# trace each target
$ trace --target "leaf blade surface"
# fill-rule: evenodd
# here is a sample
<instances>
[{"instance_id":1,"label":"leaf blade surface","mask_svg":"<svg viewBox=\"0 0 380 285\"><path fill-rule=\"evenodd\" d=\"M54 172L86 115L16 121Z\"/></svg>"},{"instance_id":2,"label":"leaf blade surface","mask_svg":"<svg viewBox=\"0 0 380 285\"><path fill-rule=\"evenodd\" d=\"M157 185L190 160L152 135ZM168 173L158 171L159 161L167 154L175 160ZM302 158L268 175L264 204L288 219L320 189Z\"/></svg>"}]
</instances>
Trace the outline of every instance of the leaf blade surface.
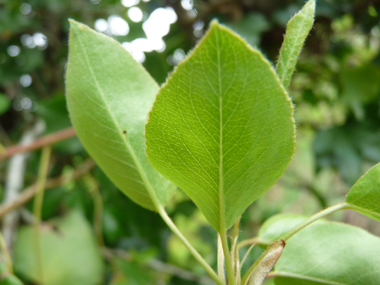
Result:
<instances>
[{"instance_id":1,"label":"leaf blade surface","mask_svg":"<svg viewBox=\"0 0 380 285\"><path fill-rule=\"evenodd\" d=\"M150 196L148 188L152 191L162 205L167 202L176 187L163 177L149 165L145 153L144 126L149 112L159 88L152 78L143 68L120 44L108 37L98 33L79 23L71 20L69 61L66 79L66 96L71 119L78 136L88 152L116 186L135 202L148 209L154 210L155 206Z\"/></svg>"},{"instance_id":2,"label":"leaf blade surface","mask_svg":"<svg viewBox=\"0 0 380 285\"><path fill-rule=\"evenodd\" d=\"M366 172L354 185L350 190L346 198L346 202L351 205L355 206L354 210L366 215L380 222L380 163L379 163Z\"/></svg>"},{"instance_id":3,"label":"leaf blade surface","mask_svg":"<svg viewBox=\"0 0 380 285\"><path fill-rule=\"evenodd\" d=\"M288 22L283 44L281 48L279 58L277 64L277 73L279 77L285 88L289 86L291 79L293 73L300 54L305 41L309 33L312 28L314 21L316 2L315 0L309 0L299 12Z\"/></svg>"},{"instance_id":4,"label":"leaf blade surface","mask_svg":"<svg viewBox=\"0 0 380 285\"><path fill-rule=\"evenodd\" d=\"M380 279L380 272L377 267L380 261L380 239L361 229L350 225L322 220L319 220L302 230L287 241L285 248L275 267L274 276L279 276L275 278L275 285L317 285L321 284L342 285L376 285ZM284 230L289 222L294 224L303 219L303 215L298 217L294 215L294 222L291 222L291 215L279 215L266 226L268 233L262 231L260 236L281 236ZM281 220L282 216L285 225L281 225ZM274 235L276 227L278 229L278 233Z\"/></svg>"},{"instance_id":5,"label":"leaf blade surface","mask_svg":"<svg viewBox=\"0 0 380 285\"><path fill-rule=\"evenodd\" d=\"M187 59L180 64L166 84L161 89L150 114L146 127L147 153L150 163L160 172L184 190L197 205L217 232L224 226L228 229L247 207L272 185L282 174L290 161L294 151L294 126L292 104L270 64L258 51L251 48L238 36L226 28L214 22L204 38Z\"/></svg>"}]
</instances>

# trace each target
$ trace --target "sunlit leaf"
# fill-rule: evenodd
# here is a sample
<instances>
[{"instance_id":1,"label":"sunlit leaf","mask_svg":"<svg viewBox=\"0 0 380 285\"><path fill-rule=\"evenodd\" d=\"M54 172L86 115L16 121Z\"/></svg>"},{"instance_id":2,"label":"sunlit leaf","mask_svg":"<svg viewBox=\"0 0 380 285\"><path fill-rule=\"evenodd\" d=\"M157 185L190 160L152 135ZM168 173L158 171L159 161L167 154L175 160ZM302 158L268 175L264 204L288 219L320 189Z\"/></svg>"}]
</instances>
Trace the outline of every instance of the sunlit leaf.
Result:
<instances>
[{"instance_id":1,"label":"sunlit leaf","mask_svg":"<svg viewBox=\"0 0 380 285\"><path fill-rule=\"evenodd\" d=\"M66 81L66 92L69 112L73 124L81 141L86 149L111 180L130 198L135 202L146 208L153 210L155 208L150 195L154 195L160 204L165 204L173 193L175 186L165 179L149 165L145 152L144 126L149 112L159 88L152 78L143 68L119 43L104 35L97 33L86 26L71 20L69 59Z\"/></svg>"},{"instance_id":2,"label":"sunlit leaf","mask_svg":"<svg viewBox=\"0 0 380 285\"><path fill-rule=\"evenodd\" d=\"M314 21L315 10L316 2L315 0L309 0L301 10L291 19L287 25L286 33L277 64L277 73L279 77L285 88L289 86L291 79L293 73L300 54L305 41L313 25Z\"/></svg>"},{"instance_id":3,"label":"sunlit leaf","mask_svg":"<svg viewBox=\"0 0 380 285\"><path fill-rule=\"evenodd\" d=\"M345 224L320 220L304 229L288 240L283 252L275 267L275 271L270 274L275 277L275 285L361 285L377 284L380 279L380 272L377 267L380 262L380 242L380 238L376 237L361 229ZM290 215L283 215L283 221L284 225L281 225L281 216L277 216L270 224L268 228L271 232L271 236L275 231L277 227L280 236L289 223L297 224L303 217L294 216L294 223ZM261 232L262 236L268 234Z\"/></svg>"},{"instance_id":4,"label":"sunlit leaf","mask_svg":"<svg viewBox=\"0 0 380 285\"><path fill-rule=\"evenodd\" d=\"M104 266L101 254L90 227L83 216L78 212L73 212L63 218L55 220L45 226L40 232L40 243L43 279L45 285L65 285L70 284L93 285L99 284L103 278L103 274ZM20 227L14 249L14 257L15 271L32 281L40 283L38 266L36 260L35 234L32 226Z\"/></svg>"},{"instance_id":5,"label":"sunlit leaf","mask_svg":"<svg viewBox=\"0 0 380 285\"><path fill-rule=\"evenodd\" d=\"M294 214L288 213L290 214L284 214L276 215L265 221L265 222L261 227L259 231L258 236L262 244L263 243L268 244L280 238L284 234L298 225L302 222L307 219L307 216L297 215L299 214Z\"/></svg>"},{"instance_id":6,"label":"sunlit leaf","mask_svg":"<svg viewBox=\"0 0 380 285\"><path fill-rule=\"evenodd\" d=\"M350 190L346 198L347 203L356 206L355 210L364 214L376 220L380 221L380 163L373 167L360 178L354 185Z\"/></svg>"},{"instance_id":7,"label":"sunlit leaf","mask_svg":"<svg viewBox=\"0 0 380 285\"><path fill-rule=\"evenodd\" d=\"M269 189L284 172L294 152L294 125L292 104L270 64L259 51L253 49L238 36L225 27L213 22L209 31L188 58L181 63L160 91L150 115L146 129L147 153L150 163L166 177L175 183L188 194L204 214L213 227L218 230L224 227L229 228L243 211L264 192Z\"/></svg>"}]
</instances>

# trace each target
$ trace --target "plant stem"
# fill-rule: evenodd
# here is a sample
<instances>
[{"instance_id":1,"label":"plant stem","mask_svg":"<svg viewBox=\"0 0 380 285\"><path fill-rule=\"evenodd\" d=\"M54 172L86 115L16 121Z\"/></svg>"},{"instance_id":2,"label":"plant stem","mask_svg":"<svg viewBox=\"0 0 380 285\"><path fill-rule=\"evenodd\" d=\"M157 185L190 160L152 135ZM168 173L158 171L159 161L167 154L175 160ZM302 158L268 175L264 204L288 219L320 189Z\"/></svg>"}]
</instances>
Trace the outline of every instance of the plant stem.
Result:
<instances>
[{"instance_id":1,"label":"plant stem","mask_svg":"<svg viewBox=\"0 0 380 285\"><path fill-rule=\"evenodd\" d=\"M40 232L41 216L43 201L44 192L49 163L51 149L50 145L43 148L41 157L40 164L37 181L35 202L34 203L34 215L35 219L34 226L34 237L36 261L37 266L38 270L39 282L43 285L43 271L41 251L40 244Z\"/></svg>"},{"instance_id":2,"label":"plant stem","mask_svg":"<svg viewBox=\"0 0 380 285\"><path fill-rule=\"evenodd\" d=\"M0 142L0 154L5 154L6 153L6 149Z\"/></svg>"},{"instance_id":3,"label":"plant stem","mask_svg":"<svg viewBox=\"0 0 380 285\"><path fill-rule=\"evenodd\" d=\"M375 213L364 208L359 207L351 204L348 204L347 207L347 209L350 209L358 212L362 214L367 214L372 216L376 218L380 218L380 214Z\"/></svg>"},{"instance_id":4,"label":"plant stem","mask_svg":"<svg viewBox=\"0 0 380 285\"><path fill-rule=\"evenodd\" d=\"M244 240L239 243L238 244L237 246L238 250L239 250L244 247L248 245L254 245L258 243L260 243L260 239L257 237L253 238Z\"/></svg>"},{"instance_id":5,"label":"plant stem","mask_svg":"<svg viewBox=\"0 0 380 285\"><path fill-rule=\"evenodd\" d=\"M95 162L91 159L89 159L84 162L76 169L72 173L68 175L63 175L56 178L48 179L45 184L45 190L52 189L56 188L72 181L80 178L89 172L93 168L95 167ZM23 205L33 198L37 191L37 184L33 184L22 191L20 195L13 201L0 205L0 219L5 215Z\"/></svg>"},{"instance_id":6,"label":"plant stem","mask_svg":"<svg viewBox=\"0 0 380 285\"><path fill-rule=\"evenodd\" d=\"M8 272L12 274L13 274L13 270L12 259L9 252L5 241L0 231L0 245L1 251L3 254L5 264Z\"/></svg>"},{"instance_id":7,"label":"plant stem","mask_svg":"<svg viewBox=\"0 0 380 285\"><path fill-rule=\"evenodd\" d=\"M96 238L99 246L101 247L105 247L105 243L103 237L102 221L103 213L103 208L104 208L102 195L101 194L99 188L98 182L89 174L87 174L84 178L84 180L87 186L89 192L93 200L94 205L93 222L95 233Z\"/></svg>"},{"instance_id":8,"label":"plant stem","mask_svg":"<svg viewBox=\"0 0 380 285\"><path fill-rule=\"evenodd\" d=\"M220 233L222 244L225 260L227 273L229 284L230 285L236 285L236 281L234 275L234 270L232 265L232 261L228 245L227 236L227 232L225 228L225 227L220 230Z\"/></svg>"},{"instance_id":9,"label":"plant stem","mask_svg":"<svg viewBox=\"0 0 380 285\"><path fill-rule=\"evenodd\" d=\"M256 244L257 243L255 243L251 244L251 245L246 252L242 260L241 261L240 267L242 268L246 260L249 255L249 254L253 248Z\"/></svg>"},{"instance_id":10,"label":"plant stem","mask_svg":"<svg viewBox=\"0 0 380 285\"><path fill-rule=\"evenodd\" d=\"M172 231L181 241L194 257L202 266L215 282L216 284L221 285L225 285L211 267L203 258L198 252L189 242L183 235L176 226L171 219L167 214L165 210L162 206L157 204L157 210L160 215L164 221L167 225Z\"/></svg>"},{"instance_id":11,"label":"plant stem","mask_svg":"<svg viewBox=\"0 0 380 285\"><path fill-rule=\"evenodd\" d=\"M330 207L319 212L310 217L300 224L294 228L283 235L280 239L282 239L285 241L289 240L289 239L301 230L303 229L312 223L328 215L341 210L348 209L352 208L352 206L344 202L343 202Z\"/></svg>"},{"instance_id":12,"label":"plant stem","mask_svg":"<svg viewBox=\"0 0 380 285\"><path fill-rule=\"evenodd\" d=\"M221 279L224 284L226 284L225 274L224 265L224 255L223 251L221 238L219 232L217 235L217 254L218 262L217 260L218 274L219 278Z\"/></svg>"},{"instance_id":13,"label":"plant stem","mask_svg":"<svg viewBox=\"0 0 380 285\"><path fill-rule=\"evenodd\" d=\"M241 216L240 216L233 226L233 230L231 246L232 266L234 270L234 274L236 281L237 284L240 284L240 263L239 252L237 248L238 239Z\"/></svg>"},{"instance_id":14,"label":"plant stem","mask_svg":"<svg viewBox=\"0 0 380 285\"><path fill-rule=\"evenodd\" d=\"M0 161L4 159L12 156L18 153L21 153L42 148L42 147L64 140L68 139L77 135L73 128L66 128L68 129L61 130L51 134L41 137L26 145L21 145L21 144L9 147L4 150L6 151L0 152Z\"/></svg>"}]
</instances>

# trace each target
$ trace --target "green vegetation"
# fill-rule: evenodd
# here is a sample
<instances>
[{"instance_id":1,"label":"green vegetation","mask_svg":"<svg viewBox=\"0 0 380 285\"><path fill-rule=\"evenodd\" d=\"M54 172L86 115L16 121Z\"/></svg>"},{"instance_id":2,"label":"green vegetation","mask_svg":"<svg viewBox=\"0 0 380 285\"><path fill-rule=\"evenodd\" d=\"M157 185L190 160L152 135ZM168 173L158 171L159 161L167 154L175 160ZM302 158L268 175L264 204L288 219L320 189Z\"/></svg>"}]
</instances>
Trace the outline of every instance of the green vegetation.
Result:
<instances>
[{"instance_id":1,"label":"green vegetation","mask_svg":"<svg viewBox=\"0 0 380 285\"><path fill-rule=\"evenodd\" d=\"M207 284L254 285L375 284L380 278L377 270L380 227L379 168L380 154L380 44L379 7L363 1L318 1L279 3L224 1L173 1L164 4L158 1L37 1L28 3L0 1L0 118L1 197L0 214L2 221L0 279L7 284ZM33 151L28 157L22 154L25 149ZM69 45L62 44L69 33ZM11 147L18 142L30 145ZM51 135L37 139L44 132Z\"/></svg>"}]
</instances>

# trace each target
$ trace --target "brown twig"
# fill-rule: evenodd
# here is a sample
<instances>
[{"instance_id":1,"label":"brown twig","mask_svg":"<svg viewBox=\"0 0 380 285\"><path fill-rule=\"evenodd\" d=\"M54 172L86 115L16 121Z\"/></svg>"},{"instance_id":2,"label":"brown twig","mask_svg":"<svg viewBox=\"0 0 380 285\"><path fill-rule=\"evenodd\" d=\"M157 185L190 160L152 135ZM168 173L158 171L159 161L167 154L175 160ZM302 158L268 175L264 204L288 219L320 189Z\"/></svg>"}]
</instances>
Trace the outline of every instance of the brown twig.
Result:
<instances>
[{"instance_id":1,"label":"brown twig","mask_svg":"<svg viewBox=\"0 0 380 285\"><path fill-rule=\"evenodd\" d=\"M9 147L5 150L5 152L0 154L0 161L10 157L16 154L38 149L51 144L74 137L76 134L75 130L72 128L69 128L62 130L42 137L35 140L29 144L25 145L17 145Z\"/></svg>"},{"instance_id":2,"label":"brown twig","mask_svg":"<svg viewBox=\"0 0 380 285\"><path fill-rule=\"evenodd\" d=\"M89 172L95 165L95 163L92 159L88 159L80 166L76 169L74 171L71 175L67 176L64 175L60 177L56 178L48 179L46 182L46 190L58 187L70 181L75 180L83 176ZM36 183L27 188L18 196L16 200L0 206L0 219L7 213L23 205L29 201L36 193Z\"/></svg>"}]
</instances>

